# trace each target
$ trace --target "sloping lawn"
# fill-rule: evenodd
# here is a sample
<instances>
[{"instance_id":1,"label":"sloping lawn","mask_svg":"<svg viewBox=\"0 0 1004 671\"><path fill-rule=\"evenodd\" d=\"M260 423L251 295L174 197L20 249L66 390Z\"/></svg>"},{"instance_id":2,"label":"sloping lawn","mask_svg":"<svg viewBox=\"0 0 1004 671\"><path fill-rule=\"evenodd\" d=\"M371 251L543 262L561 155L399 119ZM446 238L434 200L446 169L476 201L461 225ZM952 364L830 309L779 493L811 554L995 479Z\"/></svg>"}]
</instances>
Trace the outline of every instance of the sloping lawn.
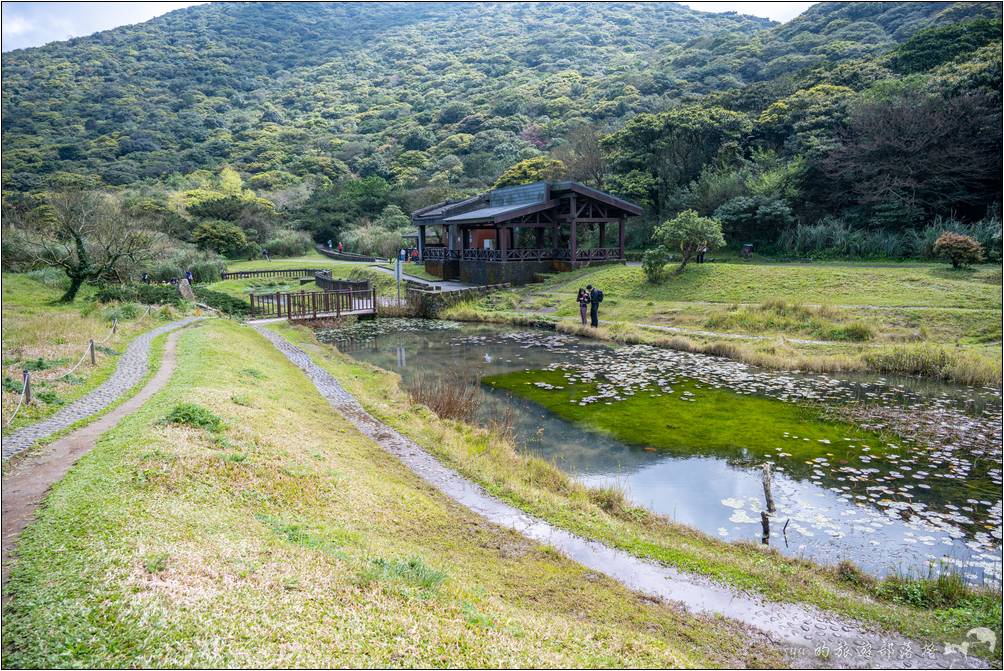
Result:
<instances>
[{"instance_id":1,"label":"sloping lawn","mask_svg":"<svg viewBox=\"0 0 1004 671\"><path fill-rule=\"evenodd\" d=\"M3 639L4 664L11 667L366 666L771 666L780 662L776 652L727 622L684 615L671 606L652 603L518 535L487 524L429 488L390 455L356 431L329 407L305 376L253 330L221 319L184 332L179 342L178 367L166 389L104 437L52 491L36 522L24 533L5 597Z\"/></svg>"}]
</instances>

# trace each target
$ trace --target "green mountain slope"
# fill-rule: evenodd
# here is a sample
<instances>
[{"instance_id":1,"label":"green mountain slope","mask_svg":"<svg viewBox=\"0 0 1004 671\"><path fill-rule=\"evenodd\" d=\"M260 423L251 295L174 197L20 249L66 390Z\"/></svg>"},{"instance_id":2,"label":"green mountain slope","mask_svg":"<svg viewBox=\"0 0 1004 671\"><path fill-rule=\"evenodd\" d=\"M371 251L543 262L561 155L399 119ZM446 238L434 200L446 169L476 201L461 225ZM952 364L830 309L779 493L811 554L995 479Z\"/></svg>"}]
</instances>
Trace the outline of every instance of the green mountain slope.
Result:
<instances>
[{"instance_id":1,"label":"green mountain slope","mask_svg":"<svg viewBox=\"0 0 1004 671\"><path fill-rule=\"evenodd\" d=\"M282 169L299 175L323 171L333 176L345 169L332 155L358 173L380 173L402 150L423 149L461 131L493 146L504 138L512 146L493 157L503 162L561 133L572 117L616 118L630 111L655 108L669 84L655 82L649 71L665 50L700 36L721 33L745 35L770 27L770 21L748 17L699 13L677 5L290 4L211 4L176 11L154 20L48 46L3 54L6 188L31 189L61 171L86 175L96 172L105 183L121 184L231 161L250 174ZM543 127L539 135L519 136L534 120ZM372 157L386 142L394 146Z\"/></svg>"},{"instance_id":2,"label":"green mountain slope","mask_svg":"<svg viewBox=\"0 0 1004 671\"><path fill-rule=\"evenodd\" d=\"M1001 6L994 3L819 3L786 25L737 14L702 13L671 3L414 3L221 3L181 9L148 22L39 48L3 53L3 185L5 201L30 210L45 190L70 187L124 186L142 213L167 217L170 235L192 242L199 219L232 222L258 243L276 237L276 226L307 228L318 241L375 223L355 240L372 251L398 245L404 210L485 189L515 163L537 159L513 173L533 177L553 168L641 203L654 221L688 208L723 219L728 241L779 245L799 255L827 247L842 255L927 255L944 219L989 220L976 237L996 249L1000 226L993 213L1000 199ZM650 228L634 226L629 244L643 246ZM862 237L853 229L888 232L895 237ZM822 223L828 228L809 233L796 227Z\"/></svg>"}]
</instances>

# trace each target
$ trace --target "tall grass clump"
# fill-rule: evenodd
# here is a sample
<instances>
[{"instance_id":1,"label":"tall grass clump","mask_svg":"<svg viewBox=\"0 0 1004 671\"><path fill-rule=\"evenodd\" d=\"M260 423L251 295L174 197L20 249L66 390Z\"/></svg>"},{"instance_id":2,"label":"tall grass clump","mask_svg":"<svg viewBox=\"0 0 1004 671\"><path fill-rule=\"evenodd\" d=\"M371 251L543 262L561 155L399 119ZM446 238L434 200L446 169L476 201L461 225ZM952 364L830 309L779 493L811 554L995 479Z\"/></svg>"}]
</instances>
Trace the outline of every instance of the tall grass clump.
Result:
<instances>
[{"instance_id":1,"label":"tall grass clump","mask_svg":"<svg viewBox=\"0 0 1004 671\"><path fill-rule=\"evenodd\" d=\"M950 232L972 237L986 250L988 261L1001 261L1002 229L1001 219L998 211L991 211L982 220L966 223L954 218L937 216L925 227L901 231L894 231L853 225L843 219L825 218L814 224L799 224L784 231L776 242L777 249L783 253L798 256L825 258L915 258L936 259L934 244L943 233Z\"/></svg>"},{"instance_id":2,"label":"tall grass clump","mask_svg":"<svg viewBox=\"0 0 1004 671\"><path fill-rule=\"evenodd\" d=\"M468 422L474 421L483 402L483 394L476 379L468 375L461 375L458 379L446 380L419 375L405 388L415 402L426 406L440 417Z\"/></svg>"},{"instance_id":3,"label":"tall grass clump","mask_svg":"<svg viewBox=\"0 0 1004 671\"><path fill-rule=\"evenodd\" d=\"M1001 378L1001 367L999 362L972 352L929 343L896 345L865 352L861 356L869 367L879 372L913 375L928 377L975 386L990 385L999 385Z\"/></svg>"}]
</instances>

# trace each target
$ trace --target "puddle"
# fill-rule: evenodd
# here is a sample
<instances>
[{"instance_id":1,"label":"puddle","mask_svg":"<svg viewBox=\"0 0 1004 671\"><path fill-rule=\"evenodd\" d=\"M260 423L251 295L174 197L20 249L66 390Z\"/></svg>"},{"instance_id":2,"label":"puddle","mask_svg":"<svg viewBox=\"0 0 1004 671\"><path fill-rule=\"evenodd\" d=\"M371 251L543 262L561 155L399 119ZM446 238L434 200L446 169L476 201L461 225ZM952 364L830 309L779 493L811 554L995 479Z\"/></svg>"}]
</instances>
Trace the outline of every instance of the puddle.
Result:
<instances>
[{"instance_id":1,"label":"puddle","mask_svg":"<svg viewBox=\"0 0 1004 671\"><path fill-rule=\"evenodd\" d=\"M357 358L400 373L406 382L418 376L450 379L527 373L527 380L540 375L531 395L568 394L568 383L591 389L577 400L612 413L633 399L686 392L696 413L701 409L702 395L731 394L791 405L805 403L862 417L858 431L895 428L882 444L865 443L853 434L820 439L777 427L776 435L758 436L756 448L661 447L668 435L653 434L651 440L623 440L547 410L545 405L484 385L488 401L481 409L482 422L511 407L517 436L530 452L547 459L588 485L619 486L634 503L726 540L761 540L760 511L765 509L760 467L766 460L773 464L772 488L777 510L772 517L770 544L785 553L827 563L850 559L872 574L926 574L944 565L956 568L973 584L1001 582L1001 394L996 390L959 387L916 380L859 376L840 380L831 376L770 373L724 359L641 346L613 347L548 331L410 319L381 319L341 331L318 331L318 336Z\"/></svg>"}]
</instances>

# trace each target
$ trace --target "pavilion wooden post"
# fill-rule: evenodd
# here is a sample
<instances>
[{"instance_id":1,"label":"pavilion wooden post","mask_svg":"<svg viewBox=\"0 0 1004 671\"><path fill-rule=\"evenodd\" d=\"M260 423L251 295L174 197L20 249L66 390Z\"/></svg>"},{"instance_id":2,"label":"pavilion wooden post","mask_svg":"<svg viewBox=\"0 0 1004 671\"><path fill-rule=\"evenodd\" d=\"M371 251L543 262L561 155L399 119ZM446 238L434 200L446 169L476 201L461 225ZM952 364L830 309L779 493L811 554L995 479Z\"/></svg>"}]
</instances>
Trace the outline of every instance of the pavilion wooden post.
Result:
<instances>
[{"instance_id":1,"label":"pavilion wooden post","mask_svg":"<svg viewBox=\"0 0 1004 671\"><path fill-rule=\"evenodd\" d=\"M507 229L498 228L500 243L499 247L503 261L506 257L506 252L509 247L509 241L511 230L511 228Z\"/></svg>"},{"instance_id":2,"label":"pavilion wooden post","mask_svg":"<svg viewBox=\"0 0 1004 671\"><path fill-rule=\"evenodd\" d=\"M426 226L418 226L418 242L419 260L424 262L425 239L426 233Z\"/></svg>"},{"instance_id":3,"label":"pavilion wooden post","mask_svg":"<svg viewBox=\"0 0 1004 671\"><path fill-rule=\"evenodd\" d=\"M575 194L573 193L570 199L570 259L573 269L577 258L577 229L576 222L577 208Z\"/></svg>"},{"instance_id":4,"label":"pavilion wooden post","mask_svg":"<svg viewBox=\"0 0 1004 671\"><path fill-rule=\"evenodd\" d=\"M619 258L622 259L624 258L625 233L625 221L624 217L620 217L618 221L618 240Z\"/></svg>"},{"instance_id":5,"label":"pavilion wooden post","mask_svg":"<svg viewBox=\"0 0 1004 671\"><path fill-rule=\"evenodd\" d=\"M599 241L598 248L605 248L606 226L606 222L601 222L598 224L599 230Z\"/></svg>"}]
</instances>

